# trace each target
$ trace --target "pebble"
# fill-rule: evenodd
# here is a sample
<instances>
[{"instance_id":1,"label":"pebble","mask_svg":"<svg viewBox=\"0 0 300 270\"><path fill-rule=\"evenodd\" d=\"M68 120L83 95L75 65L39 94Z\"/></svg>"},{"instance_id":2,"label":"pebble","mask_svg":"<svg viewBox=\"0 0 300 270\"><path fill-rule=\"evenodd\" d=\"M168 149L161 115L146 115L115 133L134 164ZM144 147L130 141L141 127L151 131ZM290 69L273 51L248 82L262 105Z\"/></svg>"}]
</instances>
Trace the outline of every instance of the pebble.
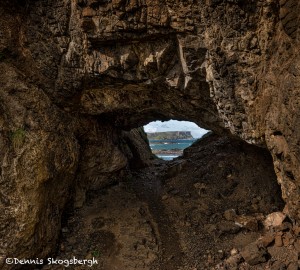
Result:
<instances>
[{"instance_id":1,"label":"pebble","mask_svg":"<svg viewBox=\"0 0 300 270\"><path fill-rule=\"evenodd\" d=\"M283 245L282 237L281 234L276 234L275 239L275 246L280 247L284 246Z\"/></svg>"},{"instance_id":2,"label":"pebble","mask_svg":"<svg viewBox=\"0 0 300 270\"><path fill-rule=\"evenodd\" d=\"M265 235L264 235L261 240L264 247L268 247L275 239L274 235L273 233L269 233Z\"/></svg>"},{"instance_id":3,"label":"pebble","mask_svg":"<svg viewBox=\"0 0 300 270\"><path fill-rule=\"evenodd\" d=\"M271 270L281 270L286 269L285 264L279 261L277 261L271 266Z\"/></svg>"},{"instance_id":4,"label":"pebble","mask_svg":"<svg viewBox=\"0 0 300 270\"><path fill-rule=\"evenodd\" d=\"M240 227L233 222L227 221L222 221L224 222L220 222L217 226L217 227L221 234L226 233L235 234L239 232L240 231Z\"/></svg>"},{"instance_id":5,"label":"pebble","mask_svg":"<svg viewBox=\"0 0 300 270\"><path fill-rule=\"evenodd\" d=\"M298 239L294 242L294 246L297 252L298 251L300 254L300 239Z\"/></svg>"},{"instance_id":6,"label":"pebble","mask_svg":"<svg viewBox=\"0 0 300 270\"><path fill-rule=\"evenodd\" d=\"M207 258L207 262L210 264L214 263L214 257L213 259L212 255L209 254Z\"/></svg>"},{"instance_id":7,"label":"pebble","mask_svg":"<svg viewBox=\"0 0 300 270\"><path fill-rule=\"evenodd\" d=\"M289 264L287 270L298 270L299 268L298 267L298 263L294 262L293 262Z\"/></svg>"},{"instance_id":8,"label":"pebble","mask_svg":"<svg viewBox=\"0 0 300 270\"><path fill-rule=\"evenodd\" d=\"M293 229L293 233L297 236L299 236L300 234L300 227L298 226L294 226Z\"/></svg>"},{"instance_id":9,"label":"pebble","mask_svg":"<svg viewBox=\"0 0 300 270\"><path fill-rule=\"evenodd\" d=\"M234 221L236 216L237 216L235 209L229 209L225 211L224 214L225 219L229 221Z\"/></svg>"},{"instance_id":10,"label":"pebble","mask_svg":"<svg viewBox=\"0 0 300 270\"><path fill-rule=\"evenodd\" d=\"M162 198L162 200L166 200L170 197L167 195L163 195Z\"/></svg>"},{"instance_id":11,"label":"pebble","mask_svg":"<svg viewBox=\"0 0 300 270\"><path fill-rule=\"evenodd\" d=\"M238 250L235 248L233 248L230 252L231 256L233 256L237 254L238 254Z\"/></svg>"},{"instance_id":12,"label":"pebble","mask_svg":"<svg viewBox=\"0 0 300 270\"><path fill-rule=\"evenodd\" d=\"M235 220L236 222L240 224L245 228L252 231L258 231L258 222L256 218L257 217L249 216L238 216Z\"/></svg>"},{"instance_id":13,"label":"pebble","mask_svg":"<svg viewBox=\"0 0 300 270\"><path fill-rule=\"evenodd\" d=\"M235 270L233 269L238 269L237 267L240 262L241 262L242 258L240 254L235 254L237 255L230 256L226 261L226 265L230 267L231 268L227 268L225 269Z\"/></svg>"},{"instance_id":14,"label":"pebble","mask_svg":"<svg viewBox=\"0 0 300 270\"><path fill-rule=\"evenodd\" d=\"M264 226L268 229L271 227L276 227L281 225L283 221L286 217L286 215L281 212L275 212L270 214L266 217L266 218L264 222Z\"/></svg>"},{"instance_id":15,"label":"pebble","mask_svg":"<svg viewBox=\"0 0 300 270\"><path fill-rule=\"evenodd\" d=\"M172 189L168 192L172 195L176 195L179 194L180 191L177 189Z\"/></svg>"},{"instance_id":16,"label":"pebble","mask_svg":"<svg viewBox=\"0 0 300 270\"><path fill-rule=\"evenodd\" d=\"M76 238L74 237L69 237L67 240L70 245L71 243L71 245L76 243Z\"/></svg>"},{"instance_id":17,"label":"pebble","mask_svg":"<svg viewBox=\"0 0 300 270\"><path fill-rule=\"evenodd\" d=\"M253 198L251 202L253 203L251 204L257 204L259 201L257 197Z\"/></svg>"},{"instance_id":18,"label":"pebble","mask_svg":"<svg viewBox=\"0 0 300 270\"><path fill-rule=\"evenodd\" d=\"M253 242L246 246L241 252L241 254L244 259L248 264L253 266L254 265L261 263L266 262L266 255L267 253L265 248L259 248L255 242Z\"/></svg>"},{"instance_id":19,"label":"pebble","mask_svg":"<svg viewBox=\"0 0 300 270\"><path fill-rule=\"evenodd\" d=\"M66 227L64 227L61 229L62 233L69 233L69 229Z\"/></svg>"},{"instance_id":20,"label":"pebble","mask_svg":"<svg viewBox=\"0 0 300 270\"><path fill-rule=\"evenodd\" d=\"M281 225L276 227L276 231L287 231L291 229L292 229L292 224L288 222L283 222Z\"/></svg>"}]
</instances>

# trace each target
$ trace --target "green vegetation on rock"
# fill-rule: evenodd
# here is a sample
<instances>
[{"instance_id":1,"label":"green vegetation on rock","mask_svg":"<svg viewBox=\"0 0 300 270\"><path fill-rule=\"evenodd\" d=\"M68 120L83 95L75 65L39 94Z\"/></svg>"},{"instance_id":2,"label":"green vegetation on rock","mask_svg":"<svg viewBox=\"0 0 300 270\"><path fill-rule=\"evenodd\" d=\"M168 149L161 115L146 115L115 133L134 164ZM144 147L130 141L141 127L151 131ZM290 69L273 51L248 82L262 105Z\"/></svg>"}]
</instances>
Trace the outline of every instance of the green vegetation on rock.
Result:
<instances>
[{"instance_id":1,"label":"green vegetation on rock","mask_svg":"<svg viewBox=\"0 0 300 270\"><path fill-rule=\"evenodd\" d=\"M15 149L19 149L22 145L24 141L25 137L26 134L24 129L22 128L18 128L20 129L17 129L11 133L11 138L13 145Z\"/></svg>"},{"instance_id":2,"label":"green vegetation on rock","mask_svg":"<svg viewBox=\"0 0 300 270\"><path fill-rule=\"evenodd\" d=\"M193 136L192 136L190 131L171 131L169 132L159 132L147 133L148 139L151 140L170 140L187 139L193 139Z\"/></svg>"}]
</instances>

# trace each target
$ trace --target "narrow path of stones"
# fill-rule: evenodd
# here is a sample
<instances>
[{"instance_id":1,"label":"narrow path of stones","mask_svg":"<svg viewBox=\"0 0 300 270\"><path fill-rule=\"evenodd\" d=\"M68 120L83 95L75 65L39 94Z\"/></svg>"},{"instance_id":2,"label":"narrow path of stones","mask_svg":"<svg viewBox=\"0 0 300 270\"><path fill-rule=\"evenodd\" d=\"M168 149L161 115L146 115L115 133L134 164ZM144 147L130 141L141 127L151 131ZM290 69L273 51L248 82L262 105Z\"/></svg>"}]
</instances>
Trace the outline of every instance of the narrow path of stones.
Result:
<instances>
[{"instance_id":1,"label":"narrow path of stones","mask_svg":"<svg viewBox=\"0 0 300 270\"><path fill-rule=\"evenodd\" d=\"M62 241L57 258L63 259L75 256L82 259L96 257L98 264L92 269L111 270L129 270L133 269L144 270L172 270L181 269L183 257L179 241L180 237L177 233L166 211L161 198L162 184L161 180L166 163L162 161L158 161L155 166L121 180L119 184L106 189L89 193L85 206L75 212L69 219L66 225L62 230ZM60 269L53 266L48 266L43 269ZM82 269L73 266L68 269Z\"/></svg>"},{"instance_id":2,"label":"narrow path of stones","mask_svg":"<svg viewBox=\"0 0 300 270\"><path fill-rule=\"evenodd\" d=\"M153 219L160 245L160 256L158 265L152 267L153 270L158 269L164 270L181 269L183 253L180 246L179 239L180 238L168 215L162 202L162 177L161 168L152 168L154 167L144 170L144 173L139 173L132 183L135 191L138 198L146 203ZM163 163L161 165L163 168Z\"/></svg>"}]
</instances>

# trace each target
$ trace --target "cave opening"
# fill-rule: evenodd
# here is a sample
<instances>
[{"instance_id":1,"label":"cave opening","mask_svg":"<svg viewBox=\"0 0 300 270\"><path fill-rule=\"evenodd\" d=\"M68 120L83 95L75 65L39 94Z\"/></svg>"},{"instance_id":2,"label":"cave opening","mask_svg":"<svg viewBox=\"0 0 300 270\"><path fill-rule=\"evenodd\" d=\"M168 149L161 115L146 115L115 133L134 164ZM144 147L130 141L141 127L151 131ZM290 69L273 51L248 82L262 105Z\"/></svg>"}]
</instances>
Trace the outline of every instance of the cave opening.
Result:
<instances>
[{"instance_id":1,"label":"cave opening","mask_svg":"<svg viewBox=\"0 0 300 270\"><path fill-rule=\"evenodd\" d=\"M72 249L60 251L60 257L73 254L78 255L87 253L91 257L97 254L99 263L106 269L162 269L169 270L188 265L190 269L210 269L231 255L234 246L238 250L255 241L261 236L265 216L273 212L282 210L283 206L280 191L272 165L272 159L268 151L228 136L209 133L186 149L182 157L168 162L155 158L149 166L132 170L115 184L101 189L89 191L86 202L69 221L68 228L63 228L65 238L62 244L67 247L77 238L79 242L72 245L76 246L76 254ZM129 132L126 142L133 141L140 143L144 140L136 140L141 134L141 129L134 129ZM146 127L144 131L156 131L159 123L170 129L170 122L160 122ZM147 155L140 153L139 158L146 158ZM134 143L130 143L130 149L134 149ZM79 235L86 235L86 237L78 239ZM145 147L138 148L144 151Z\"/></svg>"},{"instance_id":2,"label":"cave opening","mask_svg":"<svg viewBox=\"0 0 300 270\"><path fill-rule=\"evenodd\" d=\"M169 113L166 100L158 109L141 108L122 111L104 115L109 121L104 131L111 129L111 133L107 132L107 140L101 140L97 146L100 158L103 151L99 147L100 142L105 147L104 142L112 147L105 159L118 169L118 175L113 171L107 175L116 179L111 186L99 186L99 173L94 179L92 188L88 191L85 204L78 211L75 218L82 224L70 228L72 232L67 238L66 242L77 235L90 235L81 246L91 246L88 252L101 251L103 255L99 260L108 269L174 269L186 264L192 269L206 269L216 264L226 257L230 256L232 247L241 248L256 240L262 232L264 218L270 213L283 210L280 190L272 164L272 157L266 149L249 144L229 134L222 128L209 124L205 125L204 116L198 111L189 114ZM190 132L194 139L201 138L184 150L180 158L175 158L166 162L161 159L153 158L153 152L160 157L161 152L154 152L154 140L149 133L170 132ZM160 146L170 145L173 150L174 144L164 144L168 138L158 138ZM95 155L89 155L88 165L96 160ZM189 119L194 122L180 122ZM168 151L164 157L171 155ZM199 125L207 128L202 130ZM116 166L122 161L122 166ZM214 132L207 132L210 128ZM93 150L96 144L92 144Z\"/></svg>"},{"instance_id":3,"label":"cave opening","mask_svg":"<svg viewBox=\"0 0 300 270\"><path fill-rule=\"evenodd\" d=\"M191 145L197 140L199 139L209 131L201 128L196 124L192 122L186 121L171 120L165 121L153 121L144 126L144 131L146 132L150 147L153 154L160 158L164 160L172 160L177 157L182 156L184 150Z\"/></svg>"}]
</instances>

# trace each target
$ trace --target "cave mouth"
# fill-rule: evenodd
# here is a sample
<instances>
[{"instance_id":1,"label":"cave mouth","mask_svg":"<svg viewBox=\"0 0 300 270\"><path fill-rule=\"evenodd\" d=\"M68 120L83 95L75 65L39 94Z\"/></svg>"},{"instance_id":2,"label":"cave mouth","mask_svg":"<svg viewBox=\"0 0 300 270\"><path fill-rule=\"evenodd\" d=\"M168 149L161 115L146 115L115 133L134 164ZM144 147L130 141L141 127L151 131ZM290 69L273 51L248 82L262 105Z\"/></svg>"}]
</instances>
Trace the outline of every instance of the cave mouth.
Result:
<instances>
[{"instance_id":1,"label":"cave mouth","mask_svg":"<svg viewBox=\"0 0 300 270\"><path fill-rule=\"evenodd\" d=\"M85 205L76 211L66 224L67 228L63 228L62 250L59 251L58 258L66 258L76 256L96 257L100 265L104 265L106 269L176 269L186 266L190 269L212 269L225 258L230 257L233 250L240 250L260 237L263 232L263 222L266 215L283 209L280 190L272 164L272 158L267 150L246 143L231 137L210 133L187 148L182 159L175 162L154 162L148 166L123 176L120 182L102 189L89 191ZM136 128L134 134L140 134Z\"/></svg>"},{"instance_id":2,"label":"cave mouth","mask_svg":"<svg viewBox=\"0 0 300 270\"><path fill-rule=\"evenodd\" d=\"M155 121L151 122L144 126L144 131L146 132L150 147L153 154L154 154L159 158L168 161L183 155L183 150L192 145L196 141L201 138L209 131L199 127L198 125L192 122L188 121L180 121L171 119L167 121Z\"/></svg>"}]
</instances>

